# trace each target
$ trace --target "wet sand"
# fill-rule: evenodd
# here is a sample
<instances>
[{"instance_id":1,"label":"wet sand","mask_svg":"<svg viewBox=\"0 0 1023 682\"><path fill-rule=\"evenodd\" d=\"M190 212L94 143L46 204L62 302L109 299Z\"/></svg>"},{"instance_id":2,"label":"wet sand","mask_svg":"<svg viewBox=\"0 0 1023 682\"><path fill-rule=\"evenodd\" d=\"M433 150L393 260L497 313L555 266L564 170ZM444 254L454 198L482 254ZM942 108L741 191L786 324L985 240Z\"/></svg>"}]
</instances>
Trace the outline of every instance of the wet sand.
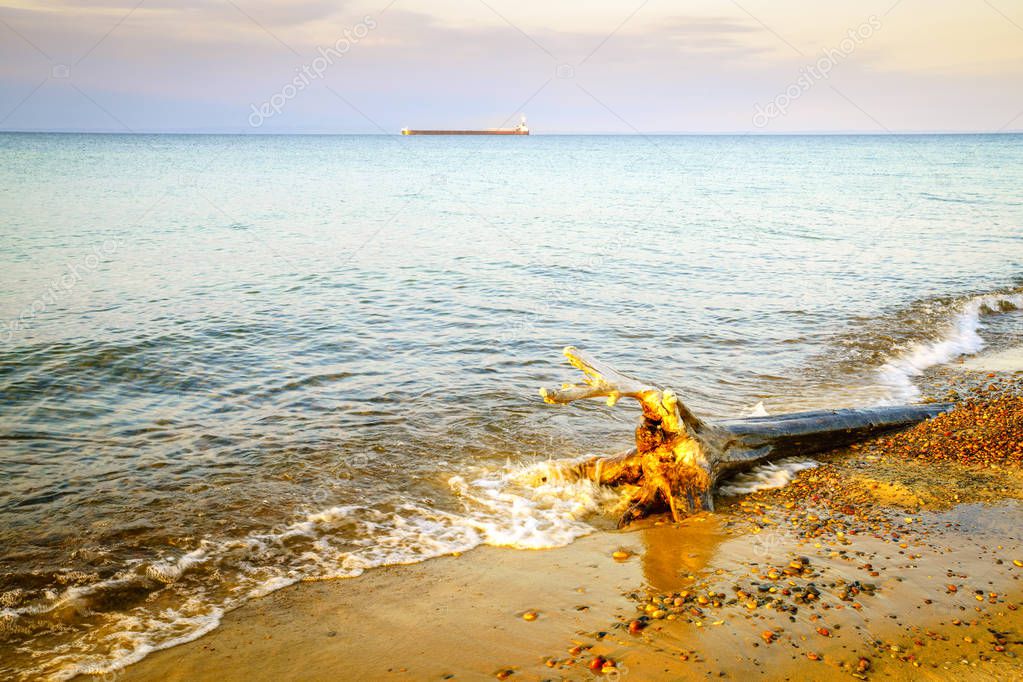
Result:
<instances>
[{"instance_id":1,"label":"wet sand","mask_svg":"<svg viewBox=\"0 0 1023 682\"><path fill-rule=\"evenodd\" d=\"M639 679L705 678L828 679L840 672L856 673L861 658L870 661L865 676L936 679L1014 679L1023 675L1017 653L1023 654L1020 569L1012 562L1023 557L1023 508L1013 502L991 506L970 504L945 513L919 513L885 537L849 532L844 539L804 540L785 527L751 533L742 512L697 517L679 526L663 525L625 533L602 533L557 550L529 552L484 548L462 557L376 571L360 579L302 584L230 613L218 630L195 642L154 654L124 672L126 680L255 679L492 679L509 670L513 679L589 679L591 661L598 655L614 661L620 677ZM654 618L635 635L627 625L644 613L650 595L697 595L670 620ZM793 617L763 599L812 582L822 592L817 605L801 604ZM785 568L798 556L808 557L809 574L771 579L771 567ZM842 601L842 588L856 583L874 586ZM735 585L747 588L757 605L736 596ZM619 547L636 553L622 562L611 557ZM758 592L752 582L773 586L775 592ZM532 609L540 616L530 623L521 616Z\"/></svg>"},{"instance_id":2,"label":"wet sand","mask_svg":"<svg viewBox=\"0 0 1023 682\"><path fill-rule=\"evenodd\" d=\"M610 626L616 612L630 606L623 593L642 582L641 565L635 561L618 562L610 557L622 544L639 546L638 534L598 533L562 549L532 552L483 546L461 557L446 557L415 565L382 567L355 579L305 583L287 588L226 615L222 626L199 640L154 654L126 670L125 679L223 680L280 679L330 680L347 679L478 679L481 675L491 678L504 669L535 669L558 642L571 642L579 631L594 631ZM521 616L532 609L539 617L529 622Z\"/></svg>"},{"instance_id":3,"label":"wet sand","mask_svg":"<svg viewBox=\"0 0 1023 682\"><path fill-rule=\"evenodd\" d=\"M1023 348L1019 347L1002 350L998 352L972 357L963 361L960 366L963 369L971 371L996 372L1023 372Z\"/></svg>"},{"instance_id":4,"label":"wet sand","mask_svg":"<svg viewBox=\"0 0 1023 682\"><path fill-rule=\"evenodd\" d=\"M375 679L415 680L444 679L705 679L821 680L848 677L863 679L1023 679L1023 474L1017 454L1021 401L1011 376L972 373L970 383L949 389L965 401L964 410L901 434L832 455L822 466L802 472L785 488L720 500L718 512L691 517L680 524L651 521L621 532L599 532L560 549L532 552L483 547L461 556L375 570L359 578L296 585L229 613L219 629L194 642L154 654L121 673L128 680Z\"/></svg>"}]
</instances>

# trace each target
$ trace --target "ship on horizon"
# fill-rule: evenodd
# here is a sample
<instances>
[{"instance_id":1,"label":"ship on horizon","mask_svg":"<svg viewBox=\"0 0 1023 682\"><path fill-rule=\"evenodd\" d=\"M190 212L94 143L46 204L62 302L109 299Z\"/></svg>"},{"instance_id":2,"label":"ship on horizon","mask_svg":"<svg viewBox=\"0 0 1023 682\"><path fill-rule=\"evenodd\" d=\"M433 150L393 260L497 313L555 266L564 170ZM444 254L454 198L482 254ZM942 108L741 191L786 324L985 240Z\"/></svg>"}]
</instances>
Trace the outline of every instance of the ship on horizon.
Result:
<instances>
[{"instance_id":1,"label":"ship on horizon","mask_svg":"<svg viewBox=\"0 0 1023 682\"><path fill-rule=\"evenodd\" d=\"M419 130L404 128L400 131L402 135L529 135L530 131L527 125L525 116L522 116L519 125L513 128L499 128L476 130Z\"/></svg>"}]
</instances>

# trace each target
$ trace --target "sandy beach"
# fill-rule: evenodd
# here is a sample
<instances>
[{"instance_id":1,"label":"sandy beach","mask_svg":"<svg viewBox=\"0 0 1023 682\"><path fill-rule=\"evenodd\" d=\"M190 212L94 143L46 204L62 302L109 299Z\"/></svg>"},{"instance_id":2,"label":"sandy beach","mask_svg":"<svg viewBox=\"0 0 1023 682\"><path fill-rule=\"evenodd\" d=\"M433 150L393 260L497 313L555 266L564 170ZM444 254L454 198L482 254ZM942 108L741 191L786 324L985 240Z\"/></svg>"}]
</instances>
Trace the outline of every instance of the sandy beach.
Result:
<instances>
[{"instance_id":1,"label":"sandy beach","mask_svg":"<svg viewBox=\"0 0 1023 682\"><path fill-rule=\"evenodd\" d=\"M500 678L509 670L515 679L588 679L595 656L612 660L622 679L693 679L714 676L767 679L828 679L840 672L904 679L946 679L950 672L960 679L1011 679L1020 673L1013 649L1021 621L1016 609L1023 601L1013 557L1023 556L1020 538L1004 530L1019 527L1023 511L1016 503L983 508L967 507L955 513L918 513L908 543L874 537L850 537L845 542L800 543L781 530L737 537L724 531L728 515L623 533L602 533L564 548L535 554L484 548L468 556L413 566L386 568L358 580L303 584L231 613L218 630L195 642L157 653L125 671L126 680L191 680L200 675L222 679L467 679ZM772 608L738 605L727 586L757 567L787 566L795 552L805 552L824 595L819 608L805 607L793 618ZM657 620L636 635L624 625L639 614L636 596L690 591L698 585L698 593L725 592L721 606L704 605L671 620ZM874 583L877 588L847 603L837 598L837 584ZM945 524L977 523L980 514L988 531L974 533L964 545L961 533L941 531ZM610 555L621 546L637 554L624 562ZM532 608L540 617L527 623L521 615ZM1007 633L1002 653L997 653L999 633Z\"/></svg>"},{"instance_id":2,"label":"sandy beach","mask_svg":"<svg viewBox=\"0 0 1023 682\"><path fill-rule=\"evenodd\" d=\"M788 486L720 500L717 511L693 516L677 524L654 518L620 531L600 531L563 548L530 552L489 547L416 565L384 567L354 579L298 584L227 614L219 629L191 643L155 653L122 672L127 680L248 679L512 679L535 680L622 679L705 679L824 680L846 675L861 679L1020 679L1023 623L1023 484L1019 381L1010 374L970 373L971 394L956 411L909 431L833 454L821 466L800 472ZM948 448L931 452L933 434L946 429Z\"/></svg>"}]
</instances>

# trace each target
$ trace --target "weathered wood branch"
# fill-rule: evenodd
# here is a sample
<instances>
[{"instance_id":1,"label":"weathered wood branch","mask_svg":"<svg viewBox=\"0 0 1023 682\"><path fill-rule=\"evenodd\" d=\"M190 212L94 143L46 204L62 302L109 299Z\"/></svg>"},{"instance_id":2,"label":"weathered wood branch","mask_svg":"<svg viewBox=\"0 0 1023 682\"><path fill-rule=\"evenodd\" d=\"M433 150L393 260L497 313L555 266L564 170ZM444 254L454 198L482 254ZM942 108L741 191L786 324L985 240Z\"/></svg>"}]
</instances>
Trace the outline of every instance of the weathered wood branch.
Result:
<instances>
[{"instance_id":1,"label":"weathered wood branch","mask_svg":"<svg viewBox=\"0 0 1023 682\"><path fill-rule=\"evenodd\" d=\"M710 423L695 416L670 389L661 389L621 373L574 347L563 350L570 363L585 374L584 384L565 384L559 389L540 389L540 394L547 403L564 404L587 398L605 398L610 406L625 397L639 401L643 415L635 433L636 448L619 456L594 458L580 465L581 474L601 484L631 486L631 504L621 523L665 508L678 520L686 513L713 509L713 491L718 482L767 460L794 455L808 455L841 447L887 431L907 427L950 409L950 404L935 404L813 411L765 417L755 417Z\"/></svg>"}]
</instances>

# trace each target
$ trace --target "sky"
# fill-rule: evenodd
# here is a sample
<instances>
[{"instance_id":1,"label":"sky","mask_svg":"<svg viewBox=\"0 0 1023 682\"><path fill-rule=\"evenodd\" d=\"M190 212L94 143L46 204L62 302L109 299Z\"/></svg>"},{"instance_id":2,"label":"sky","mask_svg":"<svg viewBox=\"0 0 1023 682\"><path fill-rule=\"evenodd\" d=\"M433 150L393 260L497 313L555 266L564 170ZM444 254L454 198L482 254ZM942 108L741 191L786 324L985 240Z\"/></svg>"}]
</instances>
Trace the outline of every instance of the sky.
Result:
<instances>
[{"instance_id":1,"label":"sky","mask_svg":"<svg viewBox=\"0 0 1023 682\"><path fill-rule=\"evenodd\" d=\"M394 133L403 128L513 126L524 113L534 133L718 133L1023 131L1023 0L869 0L816 3L787 0L294 0L0 0L0 130L129 132Z\"/></svg>"}]
</instances>

